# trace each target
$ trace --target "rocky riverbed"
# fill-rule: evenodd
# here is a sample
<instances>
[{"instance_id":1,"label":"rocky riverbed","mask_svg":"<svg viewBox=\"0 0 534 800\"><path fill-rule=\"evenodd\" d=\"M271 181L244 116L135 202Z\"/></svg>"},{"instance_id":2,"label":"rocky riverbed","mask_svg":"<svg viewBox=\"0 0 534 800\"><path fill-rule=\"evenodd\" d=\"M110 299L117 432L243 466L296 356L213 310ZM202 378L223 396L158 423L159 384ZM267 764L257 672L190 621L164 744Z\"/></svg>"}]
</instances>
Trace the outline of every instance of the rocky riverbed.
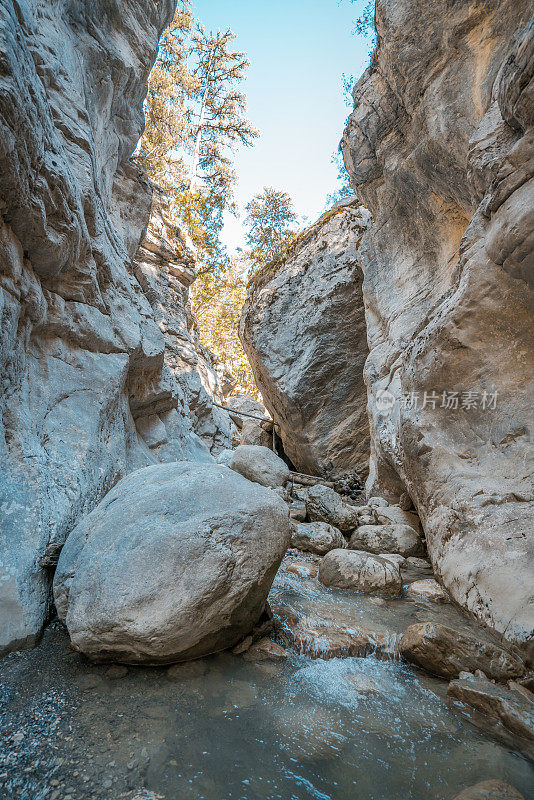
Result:
<instances>
[{"instance_id":1,"label":"rocky riverbed","mask_svg":"<svg viewBox=\"0 0 534 800\"><path fill-rule=\"evenodd\" d=\"M394 798L449 800L462 790L487 779L503 781L519 790L526 800L534 796L533 748L498 724L447 699L447 683L401 661L397 652L400 635L408 625L431 620L480 637L480 630L452 605L408 598L385 599L322 586L315 575L320 557L290 549L279 570L268 599L275 613L273 638L279 641L273 652L255 645L243 653L226 652L178 666L153 668L92 664L71 649L64 626L53 622L36 649L10 654L0 664L2 707L0 718L0 795L7 800L83 800L114 797L141 800L188 798L211 800L268 798L390 800ZM370 645L364 656L345 656L336 647L356 628ZM408 564L402 574L404 585L429 576L431 570L422 563ZM301 638L291 636L291 629L300 626Z\"/></svg>"}]
</instances>

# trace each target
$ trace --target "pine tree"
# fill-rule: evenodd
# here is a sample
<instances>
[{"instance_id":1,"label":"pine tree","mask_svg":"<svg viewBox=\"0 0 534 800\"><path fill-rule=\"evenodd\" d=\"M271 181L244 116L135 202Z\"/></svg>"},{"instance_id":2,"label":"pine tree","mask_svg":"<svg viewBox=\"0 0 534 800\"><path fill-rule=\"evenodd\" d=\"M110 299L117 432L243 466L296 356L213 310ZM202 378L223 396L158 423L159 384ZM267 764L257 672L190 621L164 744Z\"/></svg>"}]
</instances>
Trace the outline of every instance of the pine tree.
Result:
<instances>
[{"instance_id":1,"label":"pine tree","mask_svg":"<svg viewBox=\"0 0 534 800\"><path fill-rule=\"evenodd\" d=\"M224 32L207 33L202 25L197 24L192 39L192 54L196 62L193 72L197 85L193 98L196 104L189 116L193 134L193 143L189 187L191 191L198 185L227 194L235 179L228 153L237 145L250 146L259 134L245 117L246 97L236 88L244 78L249 62L244 52L230 50L231 44L236 37L229 29Z\"/></svg>"},{"instance_id":2,"label":"pine tree","mask_svg":"<svg viewBox=\"0 0 534 800\"><path fill-rule=\"evenodd\" d=\"M142 167L153 181L170 193L185 186L187 179L187 169L182 152L191 137L188 105L197 88L197 80L190 70L188 63L191 51L191 36L193 21L191 10L191 0L181 0L171 24L162 34L158 51L158 56L149 77L148 91L144 106L145 116L145 130L140 143L138 159Z\"/></svg>"},{"instance_id":3,"label":"pine tree","mask_svg":"<svg viewBox=\"0 0 534 800\"><path fill-rule=\"evenodd\" d=\"M248 228L247 243L251 248L247 255L251 264L252 272L255 272L270 262L280 258L295 235L295 231L290 227L297 223L297 216L294 212L290 196L285 192L268 187L264 187L263 192L255 195L245 208L247 215L243 223Z\"/></svg>"}]
</instances>

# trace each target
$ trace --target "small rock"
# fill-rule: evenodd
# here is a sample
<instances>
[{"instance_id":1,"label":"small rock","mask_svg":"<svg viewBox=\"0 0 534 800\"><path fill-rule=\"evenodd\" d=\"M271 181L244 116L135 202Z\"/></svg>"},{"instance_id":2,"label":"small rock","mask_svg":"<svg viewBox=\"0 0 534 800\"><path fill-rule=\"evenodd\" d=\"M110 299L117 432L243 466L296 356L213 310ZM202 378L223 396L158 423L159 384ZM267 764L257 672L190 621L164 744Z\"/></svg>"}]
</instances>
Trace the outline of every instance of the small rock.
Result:
<instances>
[{"instance_id":1,"label":"small rock","mask_svg":"<svg viewBox=\"0 0 534 800\"><path fill-rule=\"evenodd\" d=\"M123 678L128 674L128 670L126 666L122 665L112 665L106 672L106 677L113 680Z\"/></svg>"},{"instance_id":2,"label":"small rock","mask_svg":"<svg viewBox=\"0 0 534 800\"><path fill-rule=\"evenodd\" d=\"M315 565L297 562L293 562L285 567L285 571L288 572L293 573L303 578L311 578L316 577L318 573L318 569Z\"/></svg>"},{"instance_id":3,"label":"small rock","mask_svg":"<svg viewBox=\"0 0 534 800\"><path fill-rule=\"evenodd\" d=\"M499 780L487 780L465 789L455 796L452 800L524 800L523 795L516 789L512 786Z\"/></svg>"},{"instance_id":4,"label":"small rock","mask_svg":"<svg viewBox=\"0 0 534 800\"><path fill-rule=\"evenodd\" d=\"M244 659L248 661L277 661L288 657L288 653L285 649L275 642L268 638L264 638L252 645L244 655Z\"/></svg>"},{"instance_id":5,"label":"small rock","mask_svg":"<svg viewBox=\"0 0 534 800\"><path fill-rule=\"evenodd\" d=\"M301 550L323 555L332 550L346 547L346 543L342 534L338 529L327 523L323 522L313 522L311 523L301 523L297 524L292 532L291 539L291 545Z\"/></svg>"},{"instance_id":6,"label":"small rock","mask_svg":"<svg viewBox=\"0 0 534 800\"><path fill-rule=\"evenodd\" d=\"M404 511L408 511L413 508L413 503L411 498L408 493L403 493L400 497L398 504L399 508Z\"/></svg>"},{"instance_id":7,"label":"small rock","mask_svg":"<svg viewBox=\"0 0 534 800\"><path fill-rule=\"evenodd\" d=\"M432 567L429 561L425 559L411 556L406 559L405 566L414 568L418 569L431 570Z\"/></svg>"},{"instance_id":8,"label":"small rock","mask_svg":"<svg viewBox=\"0 0 534 800\"><path fill-rule=\"evenodd\" d=\"M232 653L236 655L242 654L249 649L253 642L253 637L249 635L249 636L245 637L241 642L232 649Z\"/></svg>"},{"instance_id":9,"label":"small rock","mask_svg":"<svg viewBox=\"0 0 534 800\"><path fill-rule=\"evenodd\" d=\"M290 519L297 522L305 522L307 514L305 503L292 501L289 510L290 515Z\"/></svg>"},{"instance_id":10,"label":"small rock","mask_svg":"<svg viewBox=\"0 0 534 800\"><path fill-rule=\"evenodd\" d=\"M411 625L403 634L400 643L400 652L403 657L433 674L450 679L457 678L462 670L472 672L481 668L491 678L500 680L517 677L524 673L524 665L522 661L496 644L481 641L444 625L428 622Z\"/></svg>"},{"instance_id":11,"label":"small rock","mask_svg":"<svg viewBox=\"0 0 534 800\"><path fill-rule=\"evenodd\" d=\"M405 561L405 557L399 554L395 553L379 553L380 558L387 560L394 564L400 568L404 565Z\"/></svg>"},{"instance_id":12,"label":"small rock","mask_svg":"<svg viewBox=\"0 0 534 800\"><path fill-rule=\"evenodd\" d=\"M479 712L487 715L499 722L515 735L534 741L534 700L525 696L514 688L506 687L492 683L487 678L470 677L451 681L447 693L449 697L473 708Z\"/></svg>"},{"instance_id":13,"label":"small rock","mask_svg":"<svg viewBox=\"0 0 534 800\"><path fill-rule=\"evenodd\" d=\"M321 561L318 577L320 582L327 586L354 590L359 592L384 594L388 596L395 596L400 593L402 584L399 568L391 562L366 552L339 549L330 551Z\"/></svg>"},{"instance_id":14,"label":"small rock","mask_svg":"<svg viewBox=\"0 0 534 800\"><path fill-rule=\"evenodd\" d=\"M388 507L389 503L385 499L381 497L372 497L367 501L367 505L375 508Z\"/></svg>"},{"instance_id":15,"label":"small rock","mask_svg":"<svg viewBox=\"0 0 534 800\"><path fill-rule=\"evenodd\" d=\"M414 529L417 533L421 534L421 527L419 517L415 514L405 511L404 511L397 506L388 506L387 508L379 507L375 509L375 513L378 523L387 525L391 524L396 525L405 525Z\"/></svg>"},{"instance_id":16,"label":"small rock","mask_svg":"<svg viewBox=\"0 0 534 800\"><path fill-rule=\"evenodd\" d=\"M406 588L406 595L412 599L440 603L448 603L450 600L448 593L441 587L435 579L426 579L413 582Z\"/></svg>"},{"instance_id":17,"label":"small rock","mask_svg":"<svg viewBox=\"0 0 534 800\"><path fill-rule=\"evenodd\" d=\"M397 553L405 557L412 556L422 550L422 541L420 536L412 527L402 524L392 524L388 525L367 525L359 527L352 534L349 543L349 549L368 551L377 554L385 552L390 553Z\"/></svg>"},{"instance_id":18,"label":"small rock","mask_svg":"<svg viewBox=\"0 0 534 800\"><path fill-rule=\"evenodd\" d=\"M363 657L372 654L385 658L394 658L397 653L397 636L390 631L359 625L358 627L339 624L334 625L329 621L303 616L295 623L290 620L282 620L282 627L284 634L288 641L299 653L304 654L316 659L328 660L334 658Z\"/></svg>"},{"instance_id":19,"label":"small rock","mask_svg":"<svg viewBox=\"0 0 534 800\"><path fill-rule=\"evenodd\" d=\"M89 691L93 689L101 688L103 684L102 680L99 675L93 674L86 674L79 676L76 680L77 686L83 691Z\"/></svg>"},{"instance_id":20,"label":"small rock","mask_svg":"<svg viewBox=\"0 0 534 800\"><path fill-rule=\"evenodd\" d=\"M241 445L235 450L228 466L233 470L249 480L267 487L275 488L283 485L290 477L289 467L270 449L257 445Z\"/></svg>"},{"instance_id":21,"label":"small rock","mask_svg":"<svg viewBox=\"0 0 534 800\"><path fill-rule=\"evenodd\" d=\"M342 497L331 488L319 484L308 488L305 501L308 519L313 522L325 522L343 532L349 532L358 526L359 509L345 503Z\"/></svg>"}]
</instances>

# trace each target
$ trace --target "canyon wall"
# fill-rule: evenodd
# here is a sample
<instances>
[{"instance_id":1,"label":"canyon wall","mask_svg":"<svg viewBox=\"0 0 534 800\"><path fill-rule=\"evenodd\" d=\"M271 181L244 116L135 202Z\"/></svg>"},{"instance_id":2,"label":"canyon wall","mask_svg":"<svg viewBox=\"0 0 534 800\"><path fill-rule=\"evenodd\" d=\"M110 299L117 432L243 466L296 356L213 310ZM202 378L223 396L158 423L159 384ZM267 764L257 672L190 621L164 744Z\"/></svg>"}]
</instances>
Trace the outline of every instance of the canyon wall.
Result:
<instances>
[{"instance_id":1,"label":"canyon wall","mask_svg":"<svg viewBox=\"0 0 534 800\"><path fill-rule=\"evenodd\" d=\"M360 240L369 222L369 214L354 198L339 203L299 235L283 259L270 265L253 279L240 323L240 336L267 408L278 425L285 451L298 470L315 475L334 476L356 469L366 474L369 449L369 435L363 367L368 352L361 284L362 276L358 252Z\"/></svg>"},{"instance_id":2,"label":"canyon wall","mask_svg":"<svg viewBox=\"0 0 534 800\"><path fill-rule=\"evenodd\" d=\"M93 0L9 0L0 5L0 313L2 335L0 349L0 652L35 641L49 612L51 567L63 542L79 519L123 476L139 466L178 459L207 460L229 441L228 419L211 406L211 396L219 397L216 366L200 345L188 301L188 286L194 277L194 258L183 236L167 222L164 198L158 193L152 203L152 188L130 159L143 128L143 102L160 32L174 14L174 0L156 2Z\"/></svg>"},{"instance_id":3,"label":"canyon wall","mask_svg":"<svg viewBox=\"0 0 534 800\"><path fill-rule=\"evenodd\" d=\"M354 88L354 106L342 142L344 157L354 188L373 216L373 225L363 237L360 252L370 354L366 364L371 432L371 463L367 491L394 499L407 490L422 518L432 565L454 599L479 619L512 640L532 644L534 624L533 382L534 366L534 162L534 30L531 3L521 0L462 3L431 0L378 0L377 5L378 46L371 65Z\"/></svg>"}]
</instances>

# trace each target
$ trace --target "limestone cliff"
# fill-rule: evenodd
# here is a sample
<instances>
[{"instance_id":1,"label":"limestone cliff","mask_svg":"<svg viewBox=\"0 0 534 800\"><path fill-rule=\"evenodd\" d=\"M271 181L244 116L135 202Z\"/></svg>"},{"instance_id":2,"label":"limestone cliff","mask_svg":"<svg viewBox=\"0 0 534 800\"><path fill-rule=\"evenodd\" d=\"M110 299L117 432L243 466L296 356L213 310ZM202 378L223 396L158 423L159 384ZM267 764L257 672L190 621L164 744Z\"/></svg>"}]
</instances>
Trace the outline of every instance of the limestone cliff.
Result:
<instances>
[{"instance_id":1,"label":"limestone cliff","mask_svg":"<svg viewBox=\"0 0 534 800\"><path fill-rule=\"evenodd\" d=\"M377 1L378 48L373 63L354 88L354 109L343 138L343 153L355 189L375 219L360 248L370 354L366 366L371 427L371 471L367 490L393 499L408 490L421 517L433 566L456 601L511 640L532 642L534 623L534 532L532 415L534 361L533 292L534 262L534 191L532 149L534 138L534 29L531 3L521 0L458 3L423 0Z\"/></svg>"},{"instance_id":2,"label":"limestone cliff","mask_svg":"<svg viewBox=\"0 0 534 800\"><path fill-rule=\"evenodd\" d=\"M0 651L35 640L48 613L50 573L46 554L61 544L83 514L89 512L118 479L136 467L179 458L211 460L210 449L226 443L227 428L212 411L210 395L217 392L215 366L199 345L187 299L187 286L193 275L186 245L176 233L170 243L161 235L162 209L158 202L138 260L133 261L151 212L152 189L129 158L142 130L147 77L156 54L158 36L173 14L174 0L156 2L79 0L51 3L44 0L7 0L0 5L0 309L2 335L0 345ZM168 301L174 307L168 317L163 310Z\"/></svg>"},{"instance_id":3,"label":"limestone cliff","mask_svg":"<svg viewBox=\"0 0 534 800\"><path fill-rule=\"evenodd\" d=\"M368 352L361 287L362 277L358 254L359 242L369 220L369 213L354 200L342 201L299 235L282 262L273 264L254 279L241 318L240 335L267 408L279 426L286 453L300 471L320 475L336 475L355 468L366 470L369 448L369 433L366 409L366 390L363 379L363 366Z\"/></svg>"}]
</instances>

